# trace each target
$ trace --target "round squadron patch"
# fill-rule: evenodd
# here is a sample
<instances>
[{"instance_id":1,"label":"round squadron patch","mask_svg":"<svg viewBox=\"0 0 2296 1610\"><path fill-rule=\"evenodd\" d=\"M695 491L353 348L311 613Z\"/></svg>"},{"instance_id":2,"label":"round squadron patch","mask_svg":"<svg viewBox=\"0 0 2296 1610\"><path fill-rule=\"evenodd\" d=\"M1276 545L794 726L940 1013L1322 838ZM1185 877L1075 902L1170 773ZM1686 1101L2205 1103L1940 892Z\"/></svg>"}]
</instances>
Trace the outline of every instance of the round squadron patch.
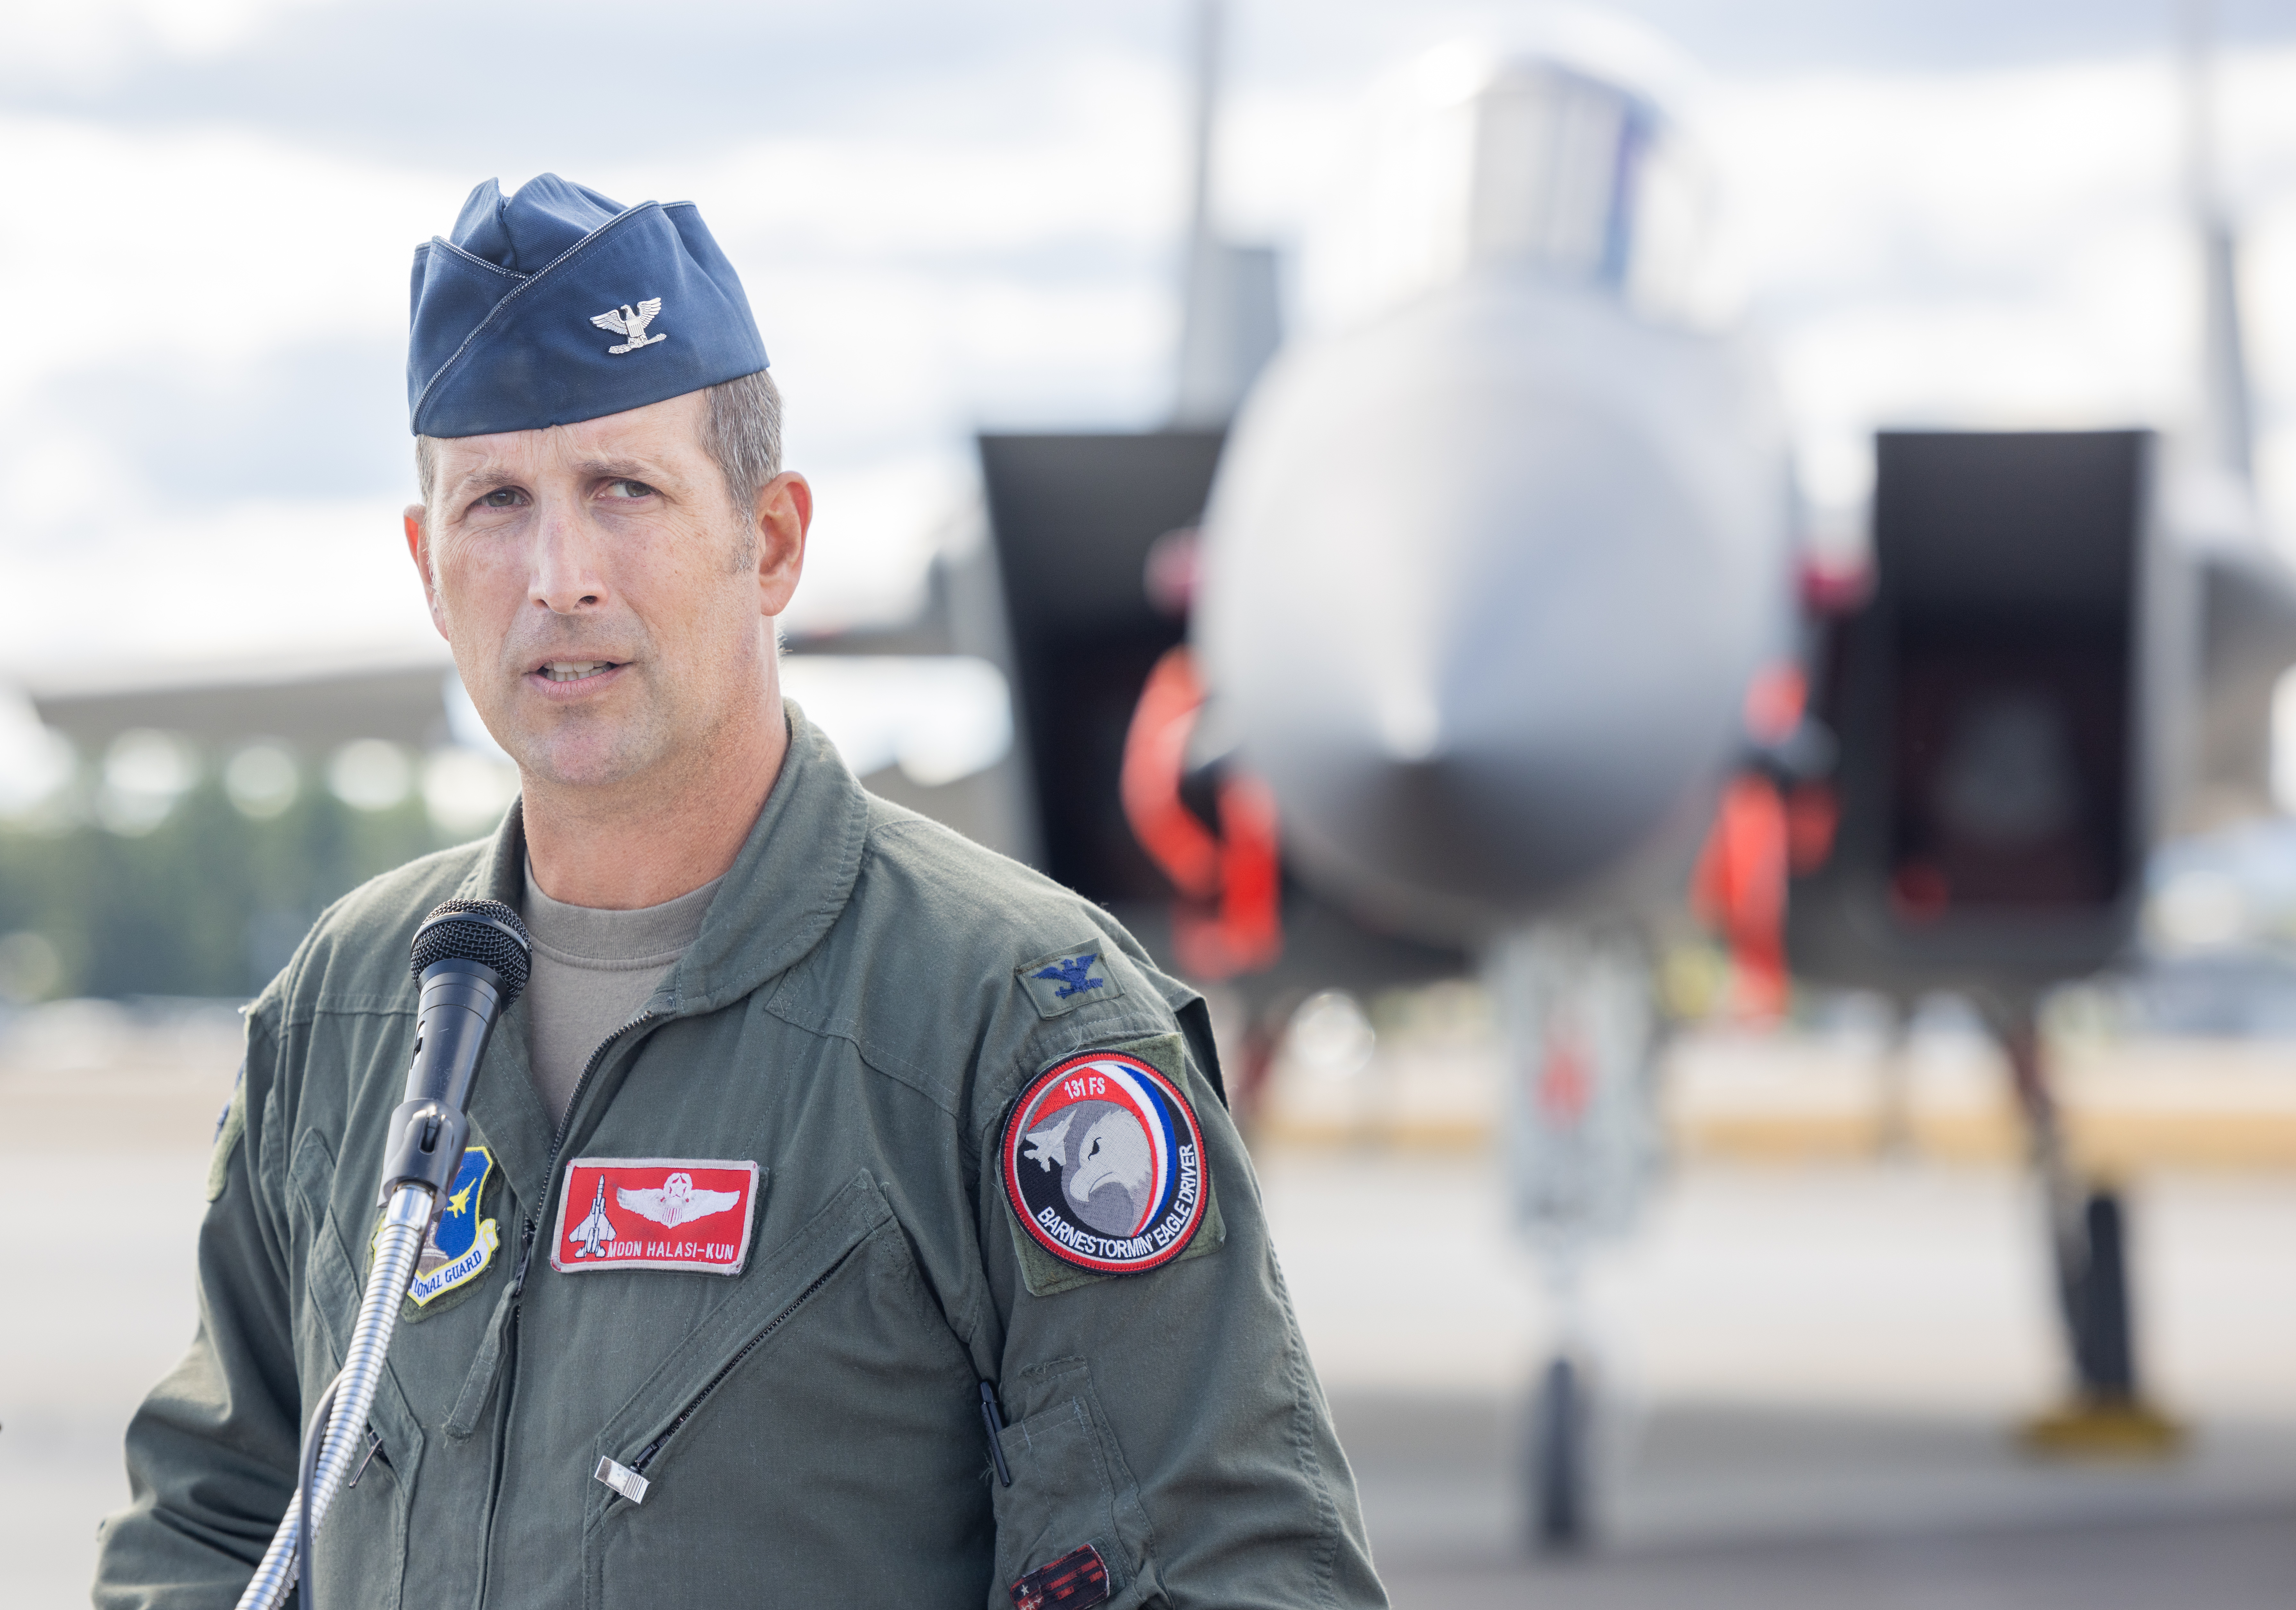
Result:
<instances>
[{"instance_id":1,"label":"round squadron patch","mask_svg":"<svg viewBox=\"0 0 2296 1610\"><path fill-rule=\"evenodd\" d=\"M1119 1274L1152 1270L1183 1253L1204 1217L1206 1200L1201 1130L1193 1111L1177 1088L1146 1061L1121 1052L1090 1052L1062 1061L1031 1081L1013 1105L1001 1142L1001 1166L1007 1199L1028 1234L1056 1258L1096 1273Z\"/></svg>"}]
</instances>

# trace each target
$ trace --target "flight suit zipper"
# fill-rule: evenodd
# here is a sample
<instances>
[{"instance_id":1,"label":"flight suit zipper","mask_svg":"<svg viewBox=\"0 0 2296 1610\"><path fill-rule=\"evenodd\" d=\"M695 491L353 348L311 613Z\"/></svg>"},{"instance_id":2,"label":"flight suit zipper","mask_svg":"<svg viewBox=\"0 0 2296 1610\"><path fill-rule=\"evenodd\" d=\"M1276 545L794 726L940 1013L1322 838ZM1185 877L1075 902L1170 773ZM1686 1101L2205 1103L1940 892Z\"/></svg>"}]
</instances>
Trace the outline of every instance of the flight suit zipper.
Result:
<instances>
[{"instance_id":1,"label":"flight suit zipper","mask_svg":"<svg viewBox=\"0 0 2296 1610\"><path fill-rule=\"evenodd\" d=\"M545 1164L543 1200L528 1212L522 1228L521 1257L513 1270L512 1320L514 1325L520 1310L520 1301L537 1232L539 1218L553 1193L556 1162L590 1082L613 1046L628 1033L660 1016L650 1006L621 1025L599 1044L586 1065L555 1131Z\"/></svg>"},{"instance_id":2,"label":"flight suit zipper","mask_svg":"<svg viewBox=\"0 0 2296 1610\"><path fill-rule=\"evenodd\" d=\"M503 1404L496 1421L476 1605L483 1606L491 1573L494 1532L505 1455L514 1408L522 1296L541 1219L554 1191L556 1163L590 1083L613 1047L632 1031L662 1015L649 1006L610 1034L594 1051L576 1086L554 1135L544 1173L541 1200L526 1212L521 1228L520 1253L512 1275L504 1363L506 1377L501 1387Z\"/></svg>"}]
</instances>

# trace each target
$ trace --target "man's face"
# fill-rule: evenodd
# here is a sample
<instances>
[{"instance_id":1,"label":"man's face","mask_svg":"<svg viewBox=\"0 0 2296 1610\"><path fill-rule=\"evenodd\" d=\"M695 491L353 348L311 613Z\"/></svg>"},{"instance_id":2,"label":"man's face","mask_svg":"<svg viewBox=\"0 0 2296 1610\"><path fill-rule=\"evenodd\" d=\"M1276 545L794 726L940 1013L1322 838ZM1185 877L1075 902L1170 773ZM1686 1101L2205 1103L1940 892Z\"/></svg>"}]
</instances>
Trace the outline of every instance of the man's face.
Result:
<instances>
[{"instance_id":1,"label":"man's face","mask_svg":"<svg viewBox=\"0 0 2296 1610\"><path fill-rule=\"evenodd\" d=\"M406 511L409 548L428 579L433 620L450 644L464 685L490 729L529 776L565 786L611 787L642 778L674 787L742 724L768 719L764 702L773 688L771 619L785 608L800 577L811 495L801 478L785 473L761 492L756 511L738 510L701 438L706 404L698 392L579 424L439 442L430 507Z\"/></svg>"}]
</instances>

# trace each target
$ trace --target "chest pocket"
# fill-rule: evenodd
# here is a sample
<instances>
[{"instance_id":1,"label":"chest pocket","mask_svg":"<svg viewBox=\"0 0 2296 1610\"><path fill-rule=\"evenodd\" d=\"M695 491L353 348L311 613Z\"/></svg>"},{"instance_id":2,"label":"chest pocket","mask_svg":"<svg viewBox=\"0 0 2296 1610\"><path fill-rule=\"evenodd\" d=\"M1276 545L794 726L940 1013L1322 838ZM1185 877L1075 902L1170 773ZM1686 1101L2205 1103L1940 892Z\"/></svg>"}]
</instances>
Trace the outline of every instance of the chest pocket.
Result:
<instances>
[{"instance_id":1,"label":"chest pocket","mask_svg":"<svg viewBox=\"0 0 2296 1610\"><path fill-rule=\"evenodd\" d=\"M602 1428L585 1473L584 1604L600 1609L641 1603L960 1605L978 1610L990 1527L976 1386L967 1357L918 1272L906 1236L873 1179L860 1173L742 1279L740 1294L714 1310ZM616 1489L590 1475L616 1467L632 1474Z\"/></svg>"},{"instance_id":2,"label":"chest pocket","mask_svg":"<svg viewBox=\"0 0 2296 1610\"><path fill-rule=\"evenodd\" d=\"M316 1596L321 1603L400 1604L406 1558L411 1485L422 1452L422 1436L390 1367L387 1365L369 1417L374 1457L363 1450L353 1459L358 1484L340 1491L314 1548ZM330 1197L336 1173L335 1158L324 1137L314 1129L299 1137L290 1162L291 1227L304 1259L303 1293L295 1324L300 1395L299 1421L338 1368L348 1351L362 1294L365 1258L356 1258Z\"/></svg>"}]
</instances>

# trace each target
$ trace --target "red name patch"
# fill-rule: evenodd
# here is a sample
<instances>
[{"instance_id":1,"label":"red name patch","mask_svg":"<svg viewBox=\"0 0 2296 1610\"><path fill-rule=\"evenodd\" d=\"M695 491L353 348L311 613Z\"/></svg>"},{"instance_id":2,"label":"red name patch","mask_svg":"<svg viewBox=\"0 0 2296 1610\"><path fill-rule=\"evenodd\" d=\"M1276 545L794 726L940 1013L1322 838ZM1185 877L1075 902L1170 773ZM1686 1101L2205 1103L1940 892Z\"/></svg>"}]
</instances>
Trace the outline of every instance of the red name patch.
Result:
<instances>
[{"instance_id":1,"label":"red name patch","mask_svg":"<svg viewBox=\"0 0 2296 1610\"><path fill-rule=\"evenodd\" d=\"M586 1158L569 1162L552 1250L553 1267L567 1274L617 1269L673 1269L732 1275L741 1271L750 1245L759 1170L755 1161Z\"/></svg>"}]
</instances>

